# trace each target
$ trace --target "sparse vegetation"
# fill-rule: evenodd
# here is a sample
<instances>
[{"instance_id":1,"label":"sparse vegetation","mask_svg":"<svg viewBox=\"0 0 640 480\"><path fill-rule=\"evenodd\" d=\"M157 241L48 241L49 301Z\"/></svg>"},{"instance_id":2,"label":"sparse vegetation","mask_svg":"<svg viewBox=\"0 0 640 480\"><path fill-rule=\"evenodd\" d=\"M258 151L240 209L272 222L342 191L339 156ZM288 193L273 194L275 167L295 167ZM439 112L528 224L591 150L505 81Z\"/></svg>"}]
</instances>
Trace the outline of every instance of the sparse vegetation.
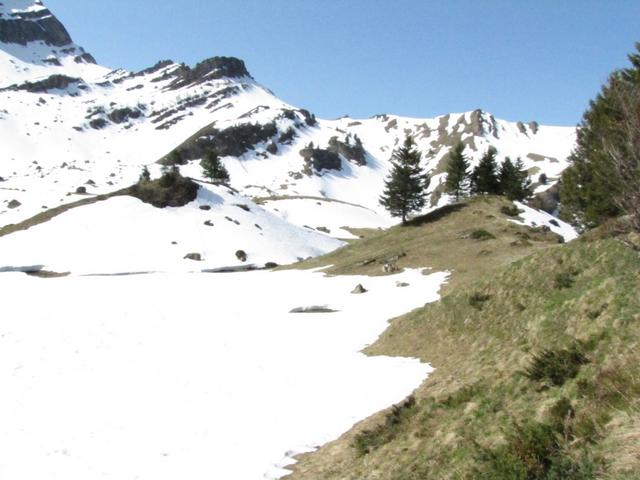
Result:
<instances>
[{"instance_id":1,"label":"sparse vegetation","mask_svg":"<svg viewBox=\"0 0 640 480\"><path fill-rule=\"evenodd\" d=\"M555 246L548 242L545 249L495 271L480 267L485 274L459 282L438 302L393 320L390 327L366 353L372 355L398 355L419 358L437 368L415 393L415 404L402 422L387 421L388 412L368 419L342 438L320 449L318 453L301 457L292 479L355 480L375 476L386 480L495 479L558 480L635 479L640 468L640 452L637 441L640 422L640 334L638 330L640 299L635 293L640 287L640 256L619 240L607 238ZM472 205L443 217L420 231L423 248L465 216L479 210L477 198ZM557 289L552 279L567 275L574 281L571 288ZM405 248L409 259L416 260L411 248Z\"/></svg>"},{"instance_id":2,"label":"sparse vegetation","mask_svg":"<svg viewBox=\"0 0 640 480\"><path fill-rule=\"evenodd\" d=\"M578 373L582 365L589 363L582 350L582 348L577 342L568 348L554 350L546 349L534 356L530 365L525 372L525 376L531 380L538 381L548 381L555 386L561 386L568 380L574 378Z\"/></svg>"},{"instance_id":3,"label":"sparse vegetation","mask_svg":"<svg viewBox=\"0 0 640 480\"><path fill-rule=\"evenodd\" d=\"M484 229L478 229L471 232L470 237L471 239L481 241L491 240L497 238L492 234Z\"/></svg>"}]
</instances>

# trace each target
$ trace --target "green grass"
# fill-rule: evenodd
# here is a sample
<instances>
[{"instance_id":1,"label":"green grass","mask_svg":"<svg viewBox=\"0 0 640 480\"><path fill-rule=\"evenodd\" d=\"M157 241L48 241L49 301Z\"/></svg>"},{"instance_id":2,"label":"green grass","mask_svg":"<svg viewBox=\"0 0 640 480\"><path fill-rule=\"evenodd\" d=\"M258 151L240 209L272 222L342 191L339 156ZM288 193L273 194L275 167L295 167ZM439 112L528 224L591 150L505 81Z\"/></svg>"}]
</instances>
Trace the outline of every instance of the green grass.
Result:
<instances>
[{"instance_id":1,"label":"green grass","mask_svg":"<svg viewBox=\"0 0 640 480\"><path fill-rule=\"evenodd\" d=\"M510 222L499 210L513 204L504 198L487 196L467 200L459 204L446 206L411 221L405 226L398 226L385 230L358 230L353 232L362 238L328 255L295 264L292 268L305 269L332 266L326 271L333 275L384 275L383 265L393 261L400 268L431 268L437 271L447 270L455 272L444 290L450 290L485 273L491 272L537 251L558 245L558 237L553 233L539 231Z\"/></svg>"},{"instance_id":2,"label":"green grass","mask_svg":"<svg viewBox=\"0 0 640 480\"><path fill-rule=\"evenodd\" d=\"M640 295L640 255L617 239L604 239L591 242L581 241L539 249L533 254L492 270L486 267L475 280L469 277L440 300L392 321L390 328L365 352L370 355L399 355L419 358L437 368L427 381L414 392L415 404L401 421L389 424L389 410L364 421L340 439L320 449L318 453L302 457L292 478L320 480L408 480L447 479L637 479L640 471ZM557 286L555 278L571 278Z\"/></svg>"}]
</instances>

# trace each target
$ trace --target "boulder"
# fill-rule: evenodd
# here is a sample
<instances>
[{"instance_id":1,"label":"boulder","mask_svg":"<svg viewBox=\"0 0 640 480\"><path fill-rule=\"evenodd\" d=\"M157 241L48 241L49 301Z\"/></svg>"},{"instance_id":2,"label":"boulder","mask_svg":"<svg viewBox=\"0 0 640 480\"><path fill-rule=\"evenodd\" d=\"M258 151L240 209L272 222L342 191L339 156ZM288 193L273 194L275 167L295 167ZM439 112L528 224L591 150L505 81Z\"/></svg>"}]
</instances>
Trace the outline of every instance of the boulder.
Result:
<instances>
[{"instance_id":1,"label":"boulder","mask_svg":"<svg viewBox=\"0 0 640 480\"><path fill-rule=\"evenodd\" d=\"M8 208L13 209L17 208L21 206L21 203L18 201L14 199L8 203Z\"/></svg>"},{"instance_id":2,"label":"boulder","mask_svg":"<svg viewBox=\"0 0 640 480\"><path fill-rule=\"evenodd\" d=\"M87 192L87 191L86 187L82 186L80 186L76 188L76 194L86 194Z\"/></svg>"},{"instance_id":3,"label":"boulder","mask_svg":"<svg viewBox=\"0 0 640 480\"><path fill-rule=\"evenodd\" d=\"M238 260L242 262L246 262L248 258L248 257L246 252L242 250L237 250L239 251L236 251L235 255Z\"/></svg>"},{"instance_id":4,"label":"boulder","mask_svg":"<svg viewBox=\"0 0 640 480\"><path fill-rule=\"evenodd\" d=\"M362 294L367 293L368 289L367 291L361 284L358 284L351 293L354 294Z\"/></svg>"},{"instance_id":5,"label":"boulder","mask_svg":"<svg viewBox=\"0 0 640 480\"><path fill-rule=\"evenodd\" d=\"M195 261L199 261L197 262L203 261L202 255L199 253L190 253L186 255L185 255L184 259Z\"/></svg>"}]
</instances>

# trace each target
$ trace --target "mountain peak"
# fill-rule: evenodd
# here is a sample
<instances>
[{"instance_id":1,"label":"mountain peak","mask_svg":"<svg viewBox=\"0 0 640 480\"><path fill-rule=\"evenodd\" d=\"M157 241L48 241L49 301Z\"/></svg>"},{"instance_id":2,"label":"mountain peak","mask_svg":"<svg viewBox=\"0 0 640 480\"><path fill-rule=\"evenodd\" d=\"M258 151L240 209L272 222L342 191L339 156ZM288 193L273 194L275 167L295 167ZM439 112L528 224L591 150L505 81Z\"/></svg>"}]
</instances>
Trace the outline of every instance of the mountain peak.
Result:
<instances>
[{"instance_id":1,"label":"mountain peak","mask_svg":"<svg viewBox=\"0 0 640 480\"><path fill-rule=\"evenodd\" d=\"M72 39L64 26L43 4L40 0L4 0L0 5L0 42L4 43L26 45L31 42L41 41L48 45L61 47L72 43Z\"/></svg>"}]
</instances>

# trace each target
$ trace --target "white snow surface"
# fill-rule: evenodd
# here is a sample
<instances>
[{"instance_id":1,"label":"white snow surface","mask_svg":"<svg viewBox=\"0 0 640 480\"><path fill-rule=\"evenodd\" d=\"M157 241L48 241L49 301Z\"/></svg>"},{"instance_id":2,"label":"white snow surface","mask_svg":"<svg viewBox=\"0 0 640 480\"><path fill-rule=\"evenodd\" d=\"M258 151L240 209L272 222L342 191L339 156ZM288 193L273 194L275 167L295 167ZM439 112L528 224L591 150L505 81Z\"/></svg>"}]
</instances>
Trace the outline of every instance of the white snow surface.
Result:
<instances>
[{"instance_id":1,"label":"white snow surface","mask_svg":"<svg viewBox=\"0 0 640 480\"><path fill-rule=\"evenodd\" d=\"M281 478L295 453L310 451L342 434L356 422L405 398L429 374L430 366L405 358L367 357L358 352L385 330L388 319L438 298L438 289L447 276L444 272L426 276L415 270L388 277L326 277L316 272L287 271L226 274L160 274L118 277L70 277L45 281L16 273L0 274L0 288L3 293L3 313L0 323L0 380L4 388L0 400L0 477L13 480L80 480L106 478L149 480L199 479L252 480ZM289 314L293 307L325 304L340 312L327 314ZM360 282L370 291L362 296L348 293ZM410 287L396 288L396 281L408 282Z\"/></svg>"},{"instance_id":2,"label":"white snow surface","mask_svg":"<svg viewBox=\"0 0 640 480\"><path fill-rule=\"evenodd\" d=\"M318 256L339 248L344 243L327 235L291 224L222 186L202 185L196 200L184 207L159 209L128 196L117 197L71 210L47 222L7 236L0 237L0 267L28 267L39 265L45 270L78 274L110 274L140 272L160 272L198 271L222 267L252 264L262 268L266 263L289 264L305 258ZM201 254L203 262L184 259L190 253ZM235 255L241 249L249 256L246 263L240 261Z\"/></svg>"},{"instance_id":3,"label":"white snow surface","mask_svg":"<svg viewBox=\"0 0 640 480\"><path fill-rule=\"evenodd\" d=\"M579 232L571 225L543 211L540 211L527 206L521 202L513 202L522 212L518 215L522 220L509 220L512 222L520 225L524 225L532 227L540 227L545 226L549 228L554 232L562 236L566 242L572 241L579 237Z\"/></svg>"}]
</instances>

